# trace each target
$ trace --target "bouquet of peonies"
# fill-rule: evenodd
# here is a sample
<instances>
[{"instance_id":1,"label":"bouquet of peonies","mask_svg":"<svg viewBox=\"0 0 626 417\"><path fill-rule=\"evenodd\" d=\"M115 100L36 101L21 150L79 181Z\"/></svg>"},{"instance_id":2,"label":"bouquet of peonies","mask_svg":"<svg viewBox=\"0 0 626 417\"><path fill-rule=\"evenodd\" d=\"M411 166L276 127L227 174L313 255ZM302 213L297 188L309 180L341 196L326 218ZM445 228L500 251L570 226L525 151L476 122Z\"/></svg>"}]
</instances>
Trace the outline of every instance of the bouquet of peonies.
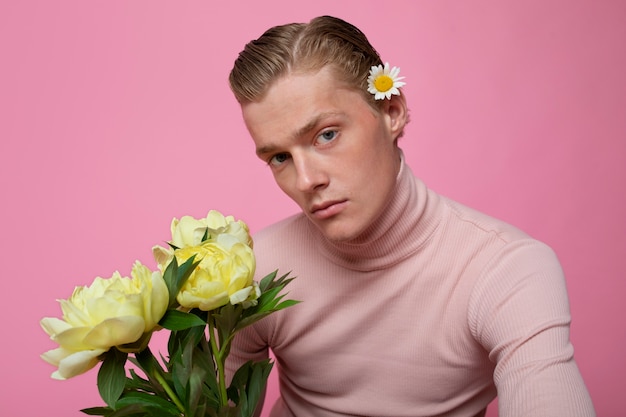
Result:
<instances>
[{"instance_id":1,"label":"bouquet of peonies","mask_svg":"<svg viewBox=\"0 0 626 417\"><path fill-rule=\"evenodd\" d=\"M283 300L282 290L293 278L273 272L257 283L253 279L256 264L247 224L211 210L203 220L187 216L171 221L172 238L168 248L154 246L153 253L159 269L155 272L138 262L133 265L131 278L123 277L117 272L109 279L97 278L89 287L77 287L68 300L60 300L63 318L45 318L41 320L42 328L60 346L43 354L42 358L58 368L51 376L56 379L67 379L86 372L102 361L97 379L99 393L107 406L83 409L84 414L113 417L120 416L198 417L205 416L252 416L266 384L272 365L269 360L245 363L235 374L227 388L225 374L225 364L234 335L243 328L274 312L296 304L294 300ZM157 359L148 346L152 333L163 328L169 329L168 354Z\"/></svg>"}]
</instances>

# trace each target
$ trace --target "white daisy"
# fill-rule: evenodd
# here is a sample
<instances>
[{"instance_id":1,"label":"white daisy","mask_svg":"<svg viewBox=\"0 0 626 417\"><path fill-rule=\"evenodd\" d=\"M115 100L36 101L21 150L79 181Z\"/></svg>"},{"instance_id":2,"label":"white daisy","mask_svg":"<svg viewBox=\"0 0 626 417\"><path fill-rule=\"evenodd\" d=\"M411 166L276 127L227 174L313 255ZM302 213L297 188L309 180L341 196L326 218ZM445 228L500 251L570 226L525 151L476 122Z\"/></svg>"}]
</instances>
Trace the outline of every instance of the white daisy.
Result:
<instances>
[{"instance_id":1,"label":"white daisy","mask_svg":"<svg viewBox=\"0 0 626 417\"><path fill-rule=\"evenodd\" d=\"M399 89L407 83L400 81L405 77L398 77L400 69L399 67L394 67L390 69L389 63L386 62L385 65L372 66L369 73L368 80L368 92L373 93L376 100L386 99L384 98L390 99L392 94L395 95L399 95L400 93Z\"/></svg>"}]
</instances>

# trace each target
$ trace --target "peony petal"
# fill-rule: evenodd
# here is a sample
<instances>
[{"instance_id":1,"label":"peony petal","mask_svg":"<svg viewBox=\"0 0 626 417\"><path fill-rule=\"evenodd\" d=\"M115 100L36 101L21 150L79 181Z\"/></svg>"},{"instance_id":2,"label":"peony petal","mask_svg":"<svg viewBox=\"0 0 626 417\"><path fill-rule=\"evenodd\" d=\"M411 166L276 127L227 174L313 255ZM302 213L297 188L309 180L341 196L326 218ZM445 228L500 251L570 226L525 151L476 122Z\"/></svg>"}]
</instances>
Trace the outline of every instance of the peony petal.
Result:
<instances>
[{"instance_id":1,"label":"peony petal","mask_svg":"<svg viewBox=\"0 0 626 417\"><path fill-rule=\"evenodd\" d=\"M57 318L46 317L41 320L40 323L41 326L48 335L52 337L67 330L72 328L72 326L66 322Z\"/></svg>"},{"instance_id":2,"label":"peony petal","mask_svg":"<svg viewBox=\"0 0 626 417\"><path fill-rule=\"evenodd\" d=\"M228 292L224 292L211 297L206 299L202 299L198 306L199 309L203 311L210 311L220 307L227 304L229 301Z\"/></svg>"},{"instance_id":3,"label":"peony petal","mask_svg":"<svg viewBox=\"0 0 626 417\"><path fill-rule=\"evenodd\" d=\"M179 220L177 218L173 218L171 224L170 229L171 235L173 235L175 230L177 227L179 223Z\"/></svg>"},{"instance_id":4,"label":"peony petal","mask_svg":"<svg viewBox=\"0 0 626 417\"><path fill-rule=\"evenodd\" d=\"M173 250L164 248L160 246L156 245L152 249L153 256L158 265L160 269L164 272L167 265L173 258L174 254Z\"/></svg>"},{"instance_id":5,"label":"peony petal","mask_svg":"<svg viewBox=\"0 0 626 417\"><path fill-rule=\"evenodd\" d=\"M216 243L218 244L224 249L228 251L236 244L240 244L241 243L239 239L235 236L230 234L221 234L217 236Z\"/></svg>"},{"instance_id":6,"label":"peony petal","mask_svg":"<svg viewBox=\"0 0 626 417\"><path fill-rule=\"evenodd\" d=\"M250 286L242 289L230 295L230 303L234 305L234 304L238 304L248 300L248 299L254 288L254 287Z\"/></svg>"},{"instance_id":7,"label":"peony petal","mask_svg":"<svg viewBox=\"0 0 626 417\"><path fill-rule=\"evenodd\" d=\"M226 304L229 302L229 298L228 294L224 289L223 283L208 283L213 285L206 285L207 283L202 283L204 284L200 290L195 292L189 291L182 291L178 294L177 299L180 305L186 308L198 308L204 311L209 311Z\"/></svg>"},{"instance_id":8,"label":"peony petal","mask_svg":"<svg viewBox=\"0 0 626 417\"><path fill-rule=\"evenodd\" d=\"M75 292L72 297L68 300L59 300L60 305L63 313L63 318L66 322L72 326L78 326L91 325L91 318L83 311L84 305L84 300L76 294L81 294L81 292Z\"/></svg>"},{"instance_id":9,"label":"peony petal","mask_svg":"<svg viewBox=\"0 0 626 417\"><path fill-rule=\"evenodd\" d=\"M63 380L82 374L93 368L99 362L98 357L107 350L101 349L97 349L95 350L86 350L74 353L71 354L60 361L57 371L52 374L52 378Z\"/></svg>"},{"instance_id":10,"label":"peony petal","mask_svg":"<svg viewBox=\"0 0 626 417\"><path fill-rule=\"evenodd\" d=\"M90 344L84 342L86 337L92 329L92 327L74 327L53 336L53 340L56 342L62 347L75 351L87 349L91 349L102 346L97 346Z\"/></svg>"},{"instance_id":11,"label":"peony petal","mask_svg":"<svg viewBox=\"0 0 626 417\"><path fill-rule=\"evenodd\" d=\"M176 247L181 248L189 246L194 246L199 244L206 228L206 221L200 221L190 216L183 216L172 230L172 242ZM198 236L197 229L203 229L201 234Z\"/></svg>"},{"instance_id":12,"label":"peony petal","mask_svg":"<svg viewBox=\"0 0 626 417\"><path fill-rule=\"evenodd\" d=\"M86 309L92 320L92 325L96 326L104 321L112 318L128 316L143 316L142 298L140 294L126 294L114 291L110 291L106 297L101 297L86 300Z\"/></svg>"},{"instance_id":13,"label":"peony petal","mask_svg":"<svg viewBox=\"0 0 626 417\"><path fill-rule=\"evenodd\" d=\"M224 217L223 214L216 210L210 210L206 217L206 223L209 228L216 229L228 226L227 225L227 218Z\"/></svg>"},{"instance_id":14,"label":"peony petal","mask_svg":"<svg viewBox=\"0 0 626 417\"><path fill-rule=\"evenodd\" d=\"M60 361L75 352L64 348L60 347L55 349L48 351L40 355L43 360L53 365L58 367Z\"/></svg>"},{"instance_id":15,"label":"peony petal","mask_svg":"<svg viewBox=\"0 0 626 417\"><path fill-rule=\"evenodd\" d=\"M112 346L136 342L143 334L145 326L145 320L139 316L125 316L108 319L97 325L85 336L84 343L90 346L100 348L107 349Z\"/></svg>"},{"instance_id":16,"label":"peony petal","mask_svg":"<svg viewBox=\"0 0 626 417\"><path fill-rule=\"evenodd\" d=\"M158 323L166 312L169 302L169 292L166 284L160 272L157 271L152 273L151 278L151 285L152 289L149 294L145 294L144 307L144 316L146 320L145 327L146 332L151 331Z\"/></svg>"}]
</instances>

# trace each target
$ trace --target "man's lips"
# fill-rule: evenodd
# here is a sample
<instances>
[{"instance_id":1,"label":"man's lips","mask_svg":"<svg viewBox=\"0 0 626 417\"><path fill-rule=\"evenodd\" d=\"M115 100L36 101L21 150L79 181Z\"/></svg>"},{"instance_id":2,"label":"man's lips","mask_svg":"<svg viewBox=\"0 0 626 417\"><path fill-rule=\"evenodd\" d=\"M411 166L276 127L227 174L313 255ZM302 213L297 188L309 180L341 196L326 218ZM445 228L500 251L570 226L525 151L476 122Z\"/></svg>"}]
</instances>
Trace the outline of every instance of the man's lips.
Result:
<instances>
[{"instance_id":1,"label":"man's lips","mask_svg":"<svg viewBox=\"0 0 626 417\"><path fill-rule=\"evenodd\" d=\"M320 220L326 219L335 215L339 213L344 210L348 203L347 200L333 200L313 205L311 209L311 214L313 218Z\"/></svg>"}]
</instances>

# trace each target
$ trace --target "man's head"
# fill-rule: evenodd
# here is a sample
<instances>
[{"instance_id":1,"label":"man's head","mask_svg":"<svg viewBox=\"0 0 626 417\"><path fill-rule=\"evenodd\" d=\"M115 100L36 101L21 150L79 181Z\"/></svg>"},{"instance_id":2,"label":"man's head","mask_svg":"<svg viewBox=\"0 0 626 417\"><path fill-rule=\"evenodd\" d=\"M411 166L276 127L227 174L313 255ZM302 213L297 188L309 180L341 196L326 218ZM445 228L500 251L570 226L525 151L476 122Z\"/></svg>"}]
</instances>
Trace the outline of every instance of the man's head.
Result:
<instances>
[{"instance_id":1,"label":"man's head","mask_svg":"<svg viewBox=\"0 0 626 417\"><path fill-rule=\"evenodd\" d=\"M296 23L273 27L265 32L259 39L249 42L236 60L229 79L232 90L240 103L256 101L262 98L272 84L278 79L290 73L310 73L318 71L329 64L337 78L356 91L362 92L364 98L373 106L381 106L380 101L375 101L372 95L367 92L367 78L371 67L382 64L379 55L362 32L354 26L338 18L327 16L313 18L309 24Z\"/></svg>"},{"instance_id":2,"label":"man's head","mask_svg":"<svg viewBox=\"0 0 626 417\"><path fill-rule=\"evenodd\" d=\"M352 25L331 17L315 18L309 25L296 24L281 26L269 30L259 39L248 44L237 60L230 78L232 88L241 105L244 121L255 143L257 155L268 164L279 187L300 206L304 214L332 241L352 241L361 237L384 210L393 192L400 164L400 152L396 143L408 120L404 95L393 95L388 99L378 100L369 92L367 79L372 66L380 64L380 59L363 34Z\"/></svg>"}]
</instances>

